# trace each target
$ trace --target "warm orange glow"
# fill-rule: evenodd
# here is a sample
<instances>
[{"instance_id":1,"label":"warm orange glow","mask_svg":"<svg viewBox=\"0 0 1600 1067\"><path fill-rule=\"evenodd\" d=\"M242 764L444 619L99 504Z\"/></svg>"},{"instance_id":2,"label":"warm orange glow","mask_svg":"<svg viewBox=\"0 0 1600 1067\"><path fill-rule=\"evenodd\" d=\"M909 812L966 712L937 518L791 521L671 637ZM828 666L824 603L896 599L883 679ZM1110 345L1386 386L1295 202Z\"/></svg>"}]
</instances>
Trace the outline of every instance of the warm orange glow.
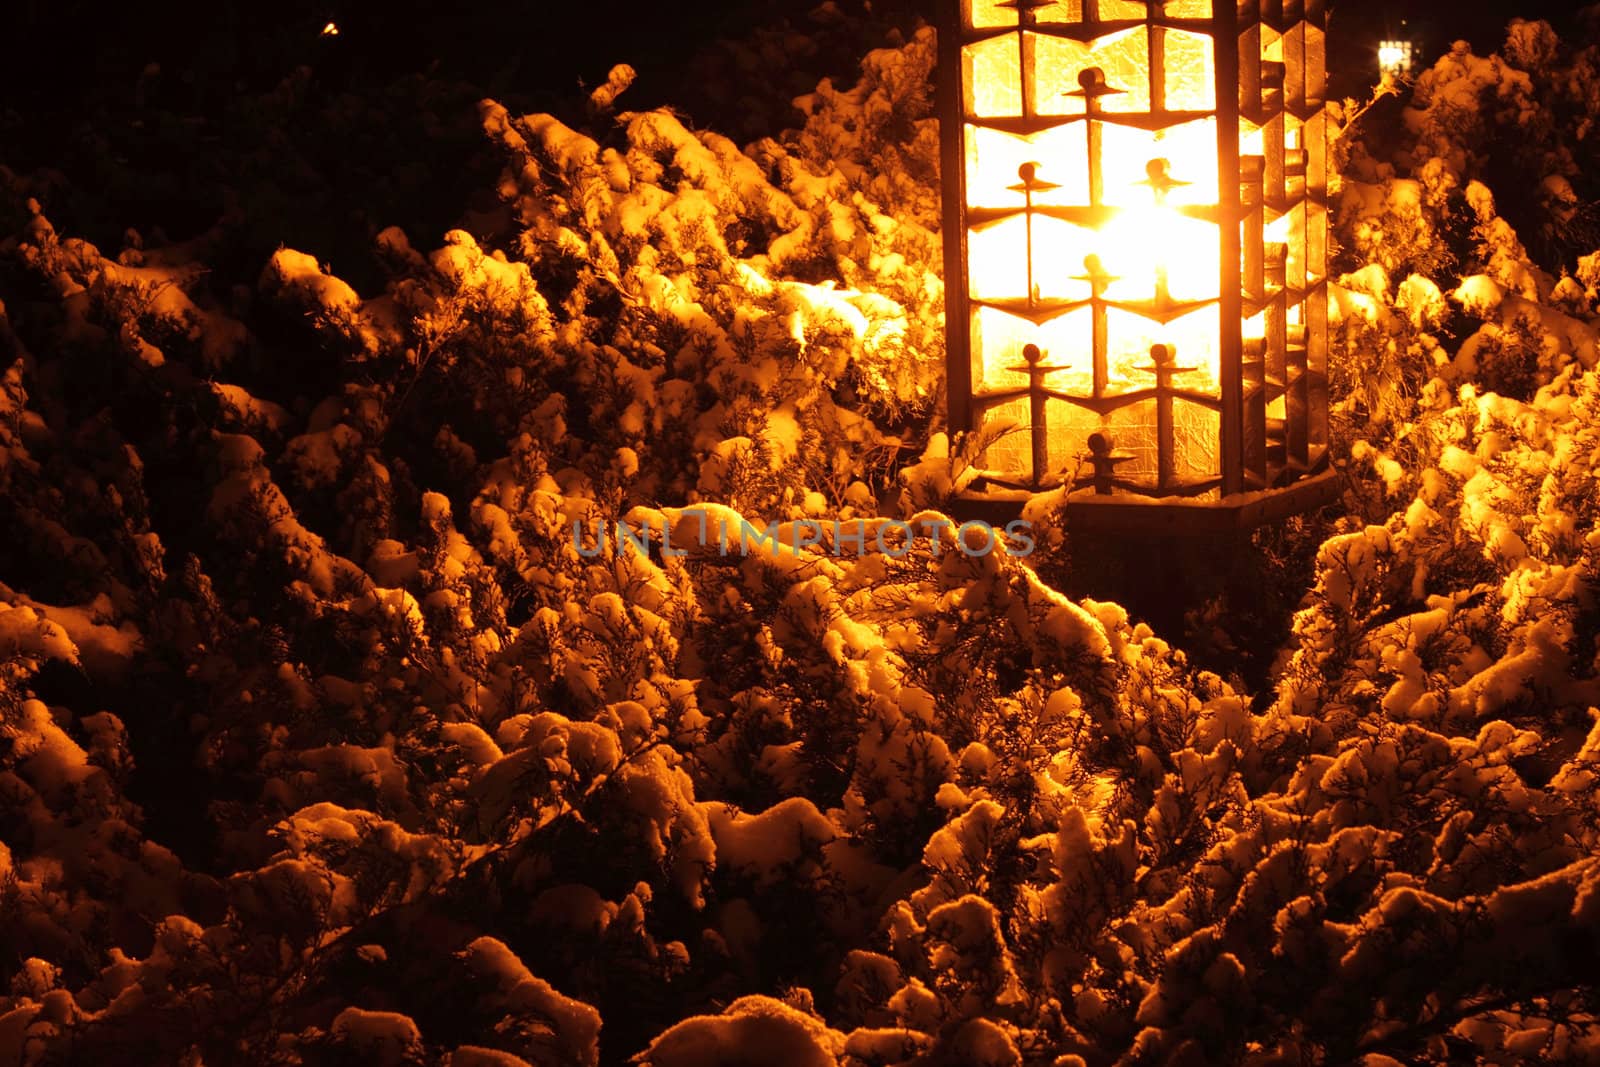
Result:
<instances>
[{"instance_id":1,"label":"warm orange glow","mask_svg":"<svg viewBox=\"0 0 1600 1067\"><path fill-rule=\"evenodd\" d=\"M1109 273L1119 279L1108 290L1108 295L1139 299L1156 299L1153 287L1162 287L1171 299L1182 302L1216 300L1218 293L1217 262L1220 244L1216 225L1186 217L1168 206L1126 208L1096 235L1102 261Z\"/></svg>"},{"instance_id":2,"label":"warm orange glow","mask_svg":"<svg viewBox=\"0 0 1600 1067\"><path fill-rule=\"evenodd\" d=\"M329 20L321 30L321 36L328 37L340 35L340 30L337 24Z\"/></svg>"},{"instance_id":3,"label":"warm orange glow","mask_svg":"<svg viewBox=\"0 0 1600 1067\"><path fill-rule=\"evenodd\" d=\"M1392 74L1404 74L1410 71L1413 59L1413 47L1410 41L1387 40L1380 43L1378 50L1379 67L1382 72Z\"/></svg>"},{"instance_id":4,"label":"warm orange glow","mask_svg":"<svg viewBox=\"0 0 1600 1067\"><path fill-rule=\"evenodd\" d=\"M1156 301L1161 287L1174 303L1211 302L1217 299L1220 238L1216 225L1184 216L1175 208L1150 204L1120 208L1102 227L1091 229L1052 219L1034 219L1030 280L1029 228L1024 218L1012 218L970 235L969 253L973 298L999 302L1011 297L1025 300L1030 288L1035 300L1084 301L1092 295L1085 260L1095 255L1110 279L1104 289L1108 299L1135 304ZM1036 344L1060 361L1088 345L1074 342L1074 333L1086 337L1088 311L1068 313L1039 327L987 307L978 316L984 380L1001 383L1025 344ZM1208 368L1210 380L1216 375L1215 316L1207 323L1196 323L1192 312L1164 326L1137 322L1139 316L1111 311L1123 322L1112 339L1113 383L1139 379L1132 365L1147 363L1150 344L1166 342Z\"/></svg>"},{"instance_id":5,"label":"warm orange glow","mask_svg":"<svg viewBox=\"0 0 1600 1067\"><path fill-rule=\"evenodd\" d=\"M967 98L972 114L1001 117L1060 116L1066 121L1028 135L974 126L966 139L968 209L988 215L969 232L969 293L980 305L972 320L973 382L976 395L996 398L990 414L1029 423L1029 402L1003 399L1029 387L1030 371L1019 355L1031 344L1046 354L1048 389L1091 401L1082 406L1054 398L1046 402L1052 467L1065 469L1092 433L1115 428L1134 454L1130 474L1155 476L1155 403L1141 401L1119 411L1097 412L1093 398L1148 391L1154 382L1150 352L1159 343L1177 352L1183 389L1217 396L1220 231L1214 217L1218 194L1215 94L1212 44L1206 35L1175 29L1162 30L1163 98L1153 102L1149 72L1152 38L1143 28L1119 30L1085 42L1026 33L991 37L966 48ZM1215 445L1194 434L1178 435L1177 469L1186 477L1205 479L1215 468ZM1153 106L1197 117L1155 129L1098 121L1093 132L1068 118L1148 112ZM1019 434L990 449L990 463L1022 472L1030 466L1029 445ZM1016 7L974 0L970 11L975 27L1016 25ZM1104 363L1096 382L1094 313L1087 304L1096 297L1108 302L1099 331ZM1071 3L1037 9L1038 22L1075 21L1082 13ZM1090 97L1083 90L1082 76L1089 70L1118 91ZM1215 423L1211 412L1189 411L1186 425ZM1130 3L1120 17L1142 18L1144 5ZM1093 136L1097 151L1092 173L1086 137Z\"/></svg>"},{"instance_id":6,"label":"warm orange glow","mask_svg":"<svg viewBox=\"0 0 1600 1067\"><path fill-rule=\"evenodd\" d=\"M1108 436L1119 453L1118 481L1143 492L1200 496L1266 484L1284 464L1308 467L1325 431L1306 424L1325 357L1306 302L1324 298L1326 248L1325 153L1306 150L1326 136L1320 106L1323 30L1308 20L1278 29L1263 20L1228 29L1240 35L1239 77L1220 78L1212 0L962 0L964 39L959 48L962 124L959 142L967 249L958 307L968 320L960 348L966 424L976 429L1005 419L1025 429L990 447L981 462L995 486L1036 490L1071 477L1092 433ZM1235 426L1232 459L1224 461L1224 410Z\"/></svg>"}]
</instances>

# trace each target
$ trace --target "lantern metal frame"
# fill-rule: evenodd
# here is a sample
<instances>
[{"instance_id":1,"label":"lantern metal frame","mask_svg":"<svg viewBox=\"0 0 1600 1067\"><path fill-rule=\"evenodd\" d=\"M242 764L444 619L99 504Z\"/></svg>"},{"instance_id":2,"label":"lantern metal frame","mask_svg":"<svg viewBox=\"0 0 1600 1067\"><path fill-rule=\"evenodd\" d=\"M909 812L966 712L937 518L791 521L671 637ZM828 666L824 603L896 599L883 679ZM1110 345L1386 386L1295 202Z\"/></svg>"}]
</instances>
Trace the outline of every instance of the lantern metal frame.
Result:
<instances>
[{"instance_id":1,"label":"lantern metal frame","mask_svg":"<svg viewBox=\"0 0 1600 1067\"><path fill-rule=\"evenodd\" d=\"M1328 156L1324 111L1326 11L1319 0L940 0L939 70L947 325L948 424L953 435L981 430L986 412L1002 404L1028 405L1028 476L983 470L963 499L967 511L1008 513L1039 492L1065 487L1070 521L1091 528L1203 533L1255 525L1322 504L1337 492L1328 454L1327 336ZM1108 311L1130 312L1161 324L1198 306L1171 300L1160 272L1153 299L1135 306L1108 298L1098 259L1085 258L1083 299L1040 300L1034 278L1034 218L1044 215L1094 228L1114 212L1101 202L1104 130L1114 125L1150 133L1213 117L1216 124L1217 204L1182 210L1215 223L1219 236L1217 300L1219 325L1213 353L1217 385L1214 396L1184 388L1181 379L1196 354L1152 345L1148 386L1107 392ZM1017 173L1021 206L1002 209L968 202L968 139L981 128L1023 139L1081 123L1090 203L1040 208L1035 197L1058 188L1038 163L1026 164ZM974 340L983 307L1038 325L1071 311L1090 309L1092 390L1078 394L1051 386L1051 374L1066 367L1029 343L1004 370L1027 384L975 392ZM1086 46L1132 29L1146 34L1148 109L1108 112L1100 100L1122 89L1091 64L1077 73L1081 111L1040 113L1032 87L1041 39L1056 38ZM1092 433L1076 472L1047 473L1051 432L1044 413L1053 399L1100 417L1136 403L1153 412L1154 478L1124 478L1111 433ZM1027 292L1003 301L974 295L969 242L982 228L1019 215L1027 221ZM966 72L969 48L1006 35L1017 38L1018 114L975 115ZM1165 40L1170 30L1204 38L1211 48L1215 110L1167 110ZM1215 473L1200 480L1175 476L1172 404L1188 403L1216 413ZM1167 188L1181 183L1167 173L1167 160L1149 160L1147 181L1159 205ZM977 28L971 12L978 5L1015 11L1015 23ZM1241 138L1249 130L1263 146L1260 154L1241 155ZM1244 321L1252 320L1264 337L1244 339ZM1124 17L1100 18L1103 3ZM1269 223L1285 241L1269 241Z\"/></svg>"}]
</instances>

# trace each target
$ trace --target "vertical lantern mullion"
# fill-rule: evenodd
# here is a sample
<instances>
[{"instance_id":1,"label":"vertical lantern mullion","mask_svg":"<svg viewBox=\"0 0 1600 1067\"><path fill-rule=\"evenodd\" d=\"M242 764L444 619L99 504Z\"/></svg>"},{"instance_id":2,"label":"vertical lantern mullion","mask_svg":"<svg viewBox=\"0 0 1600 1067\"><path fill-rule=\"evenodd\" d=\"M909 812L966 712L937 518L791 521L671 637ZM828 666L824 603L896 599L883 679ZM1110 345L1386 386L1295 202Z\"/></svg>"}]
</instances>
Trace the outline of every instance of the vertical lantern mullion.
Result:
<instances>
[{"instance_id":1,"label":"vertical lantern mullion","mask_svg":"<svg viewBox=\"0 0 1600 1067\"><path fill-rule=\"evenodd\" d=\"M1326 130L1322 116L1324 83L1323 12L1320 0L1290 0L1286 7L1283 46L1286 72L1283 110L1296 142L1285 173L1291 180L1286 203L1296 255L1287 281L1296 298L1297 322L1288 351L1287 450L1292 474L1303 476L1323 461L1325 449L1326 370L1325 334L1326 330Z\"/></svg>"},{"instance_id":2,"label":"vertical lantern mullion","mask_svg":"<svg viewBox=\"0 0 1600 1067\"><path fill-rule=\"evenodd\" d=\"M1099 261L1084 264L1091 287L1092 344L1092 396L1097 402L1106 396L1109 382L1109 322L1105 293L1109 280ZM1097 89L1101 79L1094 77L1084 77L1079 80L1085 99L1086 161L1088 197L1091 210L1099 210L1103 204L1103 129L1098 115L1100 107Z\"/></svg>"},{"instance_id":3,"label":"vertical lantern mullion","mask_svg":"<svg viewBox=\"0 0 1600 1067\"><path fill-rule=\"evenodd\" d=\"M1308 376L1308 453L1312 468L1325 465L1328 440L1327 338L1328 314L1327 285L1329 215L1327 189L1328 159L1328 131L1324 105L1326 90L1326 10L1324 0L1305 0L1302 16L1307 24L1303 141L1308 160L1305 185L1307 224L1306 267L1311 276L1306 292L1306 372Z\"/></svg>"},{"instance_id":4,"label":"vertical lantern mullion","mask_svg":"<svg viewBox=\"0 0 1600 1067\"><path fill-rule=\"evenodd\" d=\"M1033 24L1033 12L1020 3L1017 9L1017 33L1019 68L1019 89L1023 124L1031 124L1037 116L1035 100L1035 65L1037 57L1037 44L1035 38L1027 32Z\"/></svg>"},{"instance_id":5,"label":"vertical lantern mullion","mask_svg":"<svg viewBox=\"0 0 1600 1067\"><path fill-rule=\"evenodd\" d=\"M966 177L965 121L968 117L967 80L964 76L964 0L941 0L941 31L938 35L938 62L942 75L936 88L941 124L941 181L945 188L942 215L946 301L946 387L949 430L952 434L968 432L975 428L972 406L972 315L966 274L969 252L965 205L967 200Z\"/></svg>"},{"instance_id":6,"label":"vertical lantern mullion","mask_svg":"<svg viewBox=\"0 0 1600 1067\"><path fill-rule=\"evenodd\" d=\"M1287 269L1288 245L1282 242L1268 244L1266 273L1269 296L1265 318L1266 367L1268 376L1277 383L1277 391L1283 402L1284 414L1276 435L1280 477L1286 471L1293 471L1297 462L1296 443L1300 435L1297 423L1299 408L1295 400L1296 372L1291 364L1288 319L1290 306Z\"/></svg>"},{"instance_id":7,"label":"vertical lantern mullion","mask_svg":"<svg viewBox=\"0 0 1600 1067\"><path fill-rule=\"evenodd\" d=\"M1223 497L1244 491L1243 397L1241 312L1243 292L1240 190L1237 178L1240 170L1240 36L1232 0L1214 0L1212 28L1218 155L1218 217L1221 243L1219 296L1220 300L1219 375L1221 404L1218 454Z\"/></svg>"},{"instance_id":8,"label":"vertical lantern mullion","mask_svg":"<svg viewBox=\"0 0 1600 1067\"><path fill-rule=\"evenodd\" d=\"M1267 333L1263 327L1261 335L1241 342L1241 355L1245 363L1246 383L1243 433L1247 483L1252 489L1270 486L1279 458L1274 451L1274 433L1269 424L1269 406L1283 395L1281 377L1273 373ZM1270 294L1267 285L1266 228L1270 208L1268 192L1271 175L1264 143L1255 153L1240 156L1240 176L1242 207L1242 275L1245 308L1243 315L1262 325L1266 321ZM1268 115L1266 96L1271 90L1262 62L1264 35L1260 19L1251 17L1240 28L1238 83L1241 139L1247 123L1252 134L1265 140Z\"/></svg>"},{"instance_id":9,"label":"vertical lantern mullion","mask_svg":"<svg viewBox=\"0 0 1600 1067\"><path fill-rule=\"evenodd\" d=\"M1285 18L1290 23L1284 35L1284 61L1289 73L1285 86L1285 107L1292 114L1299 116L1303 114L1306 96L1306 24L1300 16L1301 12L1290 10L1291 4L1286 4Z\"/></svg>"},{"instance_id":10,"label":"vertical lantern mullion","mask_svg":"<svg viewBox=\"0 0 1600 1067\"><path fill-rule=\"evenodd\" d=\"M1149 63L1149 83L1151 112L1161 114L1166 112L1165 43L1165 30L1161 21L1165 11L1165 0L1147 0L1146 46Z\"/></svg>"},{"instance_id":11,"label":"vertical lantern mullion","mask_svg":"<svg viewBox=\"0 0 1600 1067\"><path fill-rule=\"evenodd\" d=\"M1156 449L1157 455L1156 487L1158 492L1170 491L1175 481L1176 447L1173 417L1171 353L1161 345L1151 350L1152 365L1149 369L1155 376ZM1146 0L1146 51L1148 62L1149 107L1152 118L1161 123L1167 122L1165 63L1165 29L1162 23L1166 0ZM1155 301L1161 306L1169 302L1168 276L1164 268L1157 266ZM1156 175L1152 173L1152 196L1157 205L1163 205L1165 192L1155 181Z\"/></svg>"},{"instance_id":12,"label":"vertical lantern mullion","mask_svg":"<svg viewBox=\"0 0 1600 1067\"><path fill-rule=\"evenodd\" d=\"M1268 450L1267 407L1274 384L1268 372L1267 348L1265 336L1241 341L1241 356L1244 379L1243 441L1247 483L1251 489L1265 488L1270 480ZM1246 313L1251 317L1261 315L1266 301L1265 244L1264 159L1258 155L1241 157L1242 243L1242 281ZM1241 80L1241 93L1247 92Z\"/></svg>"}]
</instances>

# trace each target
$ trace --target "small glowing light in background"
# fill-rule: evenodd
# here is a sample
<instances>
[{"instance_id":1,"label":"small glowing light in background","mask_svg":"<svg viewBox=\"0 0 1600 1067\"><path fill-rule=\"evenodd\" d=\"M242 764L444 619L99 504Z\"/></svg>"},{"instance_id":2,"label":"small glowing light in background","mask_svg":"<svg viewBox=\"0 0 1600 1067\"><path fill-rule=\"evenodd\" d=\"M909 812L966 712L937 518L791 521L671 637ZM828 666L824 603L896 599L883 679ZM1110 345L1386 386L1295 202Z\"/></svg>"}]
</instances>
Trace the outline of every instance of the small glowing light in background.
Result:
<instances>
[{"instance_id":1,"label":"small glowing light in background","mask_svg":"<svg viewBox=\"0 0 1600 1067\"><path fill-rule=\"evenodd\" d=\"M335 21L330 21L325 24L321 31L321 36L326 37L334 37L340 34L339 27Z\"/></svg>"},{"instance_id":2,"label":"small glowing light in background","mask_svg":"<svg viewBox=\"0 0 1600 1067\"><path fill-rule=\"evenodd\" d=\"M1396 75L1410 74L1413 62L1413 46L1410 41L1396 40L1386 40L1379 43L1378 58L1380 71L1385 74Z\"/></svg>"}]
</instances>

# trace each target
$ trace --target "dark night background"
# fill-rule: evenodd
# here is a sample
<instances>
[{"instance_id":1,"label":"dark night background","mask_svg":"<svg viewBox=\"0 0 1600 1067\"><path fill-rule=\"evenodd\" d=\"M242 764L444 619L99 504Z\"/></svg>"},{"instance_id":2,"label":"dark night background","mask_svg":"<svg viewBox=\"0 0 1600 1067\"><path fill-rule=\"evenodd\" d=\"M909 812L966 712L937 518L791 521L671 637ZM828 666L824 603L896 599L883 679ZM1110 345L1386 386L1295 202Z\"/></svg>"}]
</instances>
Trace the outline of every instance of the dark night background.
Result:
<instances>
[{"instance_id":1,"label":"dark night background","mask_svg":"<svg viewBox=\"0 0 1600 1067\"><path fill-rule=\"evenodd\" d=\"M315 188L280 190L298 209L271 220L258 197L247 208L260 233L248 253L310 239L358 282L365 280L370 234L394 221L419 238L449 228L457 205L483 187L499 163L484 153L473 104L489 95L516 113L543 111L581 120L586 93L618 62L635 66L639 78L618 104L623 111L668 106L696 126L718 130L743 143L795 126L799 115L785 105L827 75L848 86L863 50L888 43L934 13L933 0L841 0L846 19L828 19L811 0L775 0L677 5L628 0L601 4L500 3L460 7L409 0L387 3L164 3L145 5L24 0L6 5L0 36L13 43L0 70L0 139L6 165L19 172L48 167L65 178L52 213L89 237L115 243L128 228L154 227L175 241L205 229L226 209L222 189L282 184L253 109L297 67L311 71L304 124L276 131L319 173ZM1420 44L1419 69L1463 36L1481 56L1500 47L1511 12L1498 5L1332 0L1330 10L1332 94L1365 98L1374 81L1377 41L1402 31ZM390 90L385 122L335 133L318 104L354 92L370 102ZM1518 15L1552 20L1558 33L1573 29L1579 6L1562 0L1527 0ZM459 147L461 165L441 172L453 189L422 178L420 160ZM341 28L336 38L319 34L329 20ZM196 153L195 143L217 146L216 153ZM756 44L738 54L728 41ZM753 61L763 47L783 50ZM365 142L352 153L349 134Z\"/></svg>"},{"instance_id":2,"label":"dark night background","mask_svg":"<svg viewBox=\"0 0 1600 1067\"><path fill-rule=\"evenodd\" d=\"M111 5L24 0L7 5L5 36L13 43L0 74L11 121L47 118L57 135L83 116L128 100L146 63L160 63L165 93L192 94L198 111L219 104L231 85L267 86L298 64L310 63L330 86L430 70L545 104L575 95L579 82L600 83L613 63L629 62L641 72L631 105L682 104L699 96L693 59L718 37L740 36L759 26L802 21L816 5L808 0L753 0L741 3L664 4L627 0L600 4L502 3L461 7L407 0L390 3L172 3ZM1368 68L1378 39L1405 31L1420 43L1427 62L1456 39L1467 38L1480 55L1498 47L1511 16L1552 20L1558 31L1568 27L1581 5L1569 0L1526 0L1513 11L1498 3L1442 3L1435 0L1332 0L1330 70L1346 73L1346 92L1360 91L1354 72ZM932 16L932 0L880 0L864 5L889 22ZM848 68L857 56L820 56L821 65ZM341 27L339 39L321 40L317 31L331 19ZM844 0L842 8L860 9L861 0Z\"/></svg>"}]
</instances>

